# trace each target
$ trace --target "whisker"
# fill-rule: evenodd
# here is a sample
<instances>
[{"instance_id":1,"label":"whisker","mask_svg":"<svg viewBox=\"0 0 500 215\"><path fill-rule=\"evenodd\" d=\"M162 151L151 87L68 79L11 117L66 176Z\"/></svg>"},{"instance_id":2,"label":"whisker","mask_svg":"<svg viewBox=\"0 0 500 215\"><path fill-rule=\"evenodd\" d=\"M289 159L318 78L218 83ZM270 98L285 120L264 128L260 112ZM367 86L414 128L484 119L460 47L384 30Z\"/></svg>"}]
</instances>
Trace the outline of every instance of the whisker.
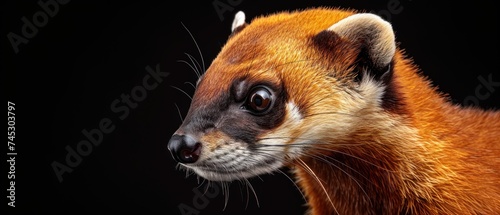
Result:
<instances>
[{"instance_id":1,"label":"whisker","mask_svg":"<svg viewBox=\"0 0 500 215\"><path fill-rule=\"evenodd\" d=\"M239 180L240 184L240 191L242 200L244 199L243 194L243 190L242 186L244 186L246 190L246 196L245 200L246 198L245 205L245 211L248 208L250 195L249 192L250 192L248 186L243 180Z\"/></svg>"},{"instance_id":2,"label":"whisker","mask_svg":"<svg viewBox=\"0 0 500 215\"><path fill-rule=\"evenodd\" d=\"M298 158L297 160L306 171L307 172L318 182L324 193L328 199L328 200L336 213L337 214L339 214L330 197L326 189L320 179L314 172L302 159Z\"/></svg>"},{"instance_id":3,"label":"whisker","mask_svg":"<svg viewBox=\"0 0 500 215\"><path fill-rule=\"evenodd\" d=\"M201 75L200 70L202 69L197 60L191 55L187 53L184 53L191 61L193 65L196 69L195 72L198 78L200 78Z\"/></svg>"},{"instance_id":4,"label":"whisker","mask_svg":"<svg viewBox=\"0 0 500 215\"><path fill-rule=\"evenodd\" d=\"M255 191L253 187L249 181L248 179L244 178L243 179L245 182L246 180L247 188L249 187L250 189L253 193L256 200L257 206L258 207L260 208L260 205L259 200Z\"/></svg>"},{"instance_id":5,"label":"whisker","mask_svg":"<svg viewBox=\"0 0 500 215\"><path fill-rule=\"evenodd\" d=\"M223 191L224 199L224 205L223 210L224 212L227 207L227 206L229 199L229 186L230 186L229 182L221 182L222 185L221 186Z\"/></svg>"},{"instance_id":6,"label":"whisker","mask_svg":"<svg viewBox=\"0 0 500 215\"><path fill-rule=\"evenodd\" d=\"M370 181L365 176L355 169L346 164L339 161L333 158L332 158L325 156L321 157L320 155L316 155L311 153L302 152L299 154L305 157L310 157L321 160L328 164L329 164L338 168L348 175L350 176L352 175L350 175L333 163L326 159L328 159L329 158L334 161L348 168L356 173L368 181ZM281 152L281 151L269 149L265 149L262 151L271 152ZM261 154L264 155L271 156L273 155L266 153ZM272 157L275 158L277 157Z\"/></svg>"},{"instance_id":7,"label":"whisker","mask_svg":"<svg viewBox=\"0 0 500 215\"><path fill-rule=\"evenodd\" d=\"M248 208L250 195L249 192L250 192L248 186L245 181L241 180L238 180L240 187L241 198L243 202L243 199L247 199L245 201L245 211ZM243 194L244 190L243 192L243 187L244 187L246 195L246 198L244 198Z\"/></svg>"},{"instance_id":8,"label":"whisker","mask_svg":"<svg viewBox=\"0 0 500 215\"><path fill-rule=\"evenodd\" d=\"M334 164L328 160L317 155L311 154L307 154L311 157L315 159L318 159L336 168L345 174L350 178L358 185L369 201L371 201L368 195L364 189L361 185L359 181L353 176L338 166ZM331 159L341 164L352 170L357 173L362 177L366 179L368 179L367 178L357 171L347 165L342 163L342 162L335 160L337 159Z\"/></svg>"},{"instance_id":9,"label":"whisker","mask_svg":"<svg viewBox=\"0 0 500 215\"><path fill-rule=\"evenodd\" d=\"M327 197L335 212L338 214L338 212L334 204L328 193L323 181L316 174L301 158L299 158L296 160L301 167L318 182L320 187L323 191ZM329 164L333 167L337 168L352 179L363 191L367 195L360 183L355 177L341 168L336 164L332 163L332 161L336 161L343 165L342 162L338 161L334 159L331 161L326 157L322 157L319 155L303 153L302 151L301 155L313 158L324 162ZM276 153L271 154L271 152L282 152L278 150L267 147L273 146L277 146L277 149L283 145L267 145L259 149L257 155L261 157L271 157L279 161L288 162L286 156L276 156ZM252 192L256 200L257 206L260 207L260 202L257 194L253 186L248 179L242 177L240 180L245 186L247 190L247 196L246 209L249 204L249 193ZM224 207L224 211L227 207L229 196L229 184L226 184L226 182L222 182L221 187L222 187L222 191L225 196ZM307 201L305 196L301 189L298 186L296 182L281 170L277 169L278 172L284 175L291 181L300 193L305 201ZM234 172L234 170L230 171L237 168L233 166L229 167L224 164L218 165L212 163L213 167L217 169L224 169L228 172ZM254 160L255 156L248 158L249 160L262 161L261 159L255 159ZM296 144L296 146L303 146L306 144ZM361 175L362 174L350 168L352 170L357 173Z\"/></svg>"},{"instance_id":10,"label":"whisker","mask_svg":"<svg viewBox=\"0 0 500 215\"><path fill-rule=\"evenodd\" d=\"M307 144L301 144L295 143L293 144L280 144L274 145L264 144L260 144L259 147L270 147L274 146L283 147L302 147L316 149L322 150L330 152L337 153L353 158L357 159L373 166L385 171L390 172L396 172L398 171L391 170L384 167L376 164L360 157L341 151L325 147L320 146L324 144L311 144L305 143ZM345 144L344 147L347 147L351 144ZM355 146L354 143L353 146Z\"/></svg>"},{"instance_id":11,"label":"whisker","mask_svg":"<svg viewBox=\"0 0 500 215\"><path fill-rule=\"evenodd\" d=\"M178 170L182 170L185 171L185 175L186 173L185 177L187 178L192 175L195 174L194 171L193 172L190 168L186 167L180 163L177 163L176 167L174 167Z\"/></svg>"},{"instance_id":12,"label":"whisker","mask_svg":"<svg viewBox=\"0 0 500 215\"><path fill-rule=\"evenodd\" d=\"M367 193L363 187L360 183L355 177L344 170L337 165L326 159L330 157L323 157L311 153L307 153L301 152L300 155L306 157L311 157L311 158L319 160L326 163L327 164L331 166L329 167L334 167L338 169L345 174L355 182L360 188L367 198L368 201L371 201ZM368 181L370 181L369 179L365 177L365 176L355 169L333 158L330 158L334 161L335 161L349 169L353 171ZM280 152L282 151L269 149L264 149L264 151L269 152ZM265 156L270 156L270 154L266 153L258 153ZM300 190L295 183L295 182L292 181L296 187ZM303 197L305 201L305 197L301 191L301 193ZM277 170L284 174L281 170ZM284 175L286 176L291 180L286 174Z\"/></svg>"},{"instance_id":13,"label":"whisker","mask_svg":"<svg viewBox=\"0 0 500 215\"><path fill-rule=\"evenodd\" d=\"M278 137L267 137L258 139L257 141L263 140L284 139L289 139L307 141L312 141L310 142L300 142L296 143L276 144L277 145L269 144L259 143L259 147L270 147L275 146L284 147L293 146L300 147L302 146L309 147L313 148L318 146L319 145L324 145L326 144L314 143L318 140L316 139L309 138L291 137L280 137L276 136ZM337 144L337 143L333 145L336 147L348 147L361 146L368 145L368 143L353 143Z\"/></svg>"},{"instance_id":14,"label":"whisker","mask_svg":"<svg viewBox=\"0 0 500 215\"><path fill-rule=\"evenodd\" d=\"M271 140L276 139L281 140L286 139L297 140L312 141L316 142L317 140L318 139L308 138L297 137L279 136L270 136L272 137L267 137L259 138L255 141L258 142L264 140ZM292 144L309 144L307 143L289 143L282 145L278 145L280 146L284 146ZM266 144L260 143L260 146L276 146L271 144Z\"/></svg>"},{"instance_id":15,"label":"whisker","mask_svg":"<svg viewBox=\"0 0 500 215\"><path fill-rule=\"evenodd\" d=\"M181 113L179 108L177 104L175 102L174 104L177 110L182 123L184 122L184 120Z\"/></svg>"},{"instance_id":16,"label":"whisker","mask_svg":"<svg viewBox=\"0 0 500 215\"><path fill-rule=\"evenodd\" d=\"M205 65L202 53L195 39L192 34L186 26L181 22L182 25L186 30L189 34L195 44L200 56L202 63L202 70L204 73L205 69Z\"/></svg>"},{"instance_id":17,"label":"whisker","mask_svg":"<svg viewBox=\"0 0 500 215\"><path fill-rule=\"evenodd\" d=\"M369 182L370 182L370 180L360 172L354 168L336 159L325 156L322 159L319 155L315 155L311 154L309 155L312 156L322 160L327 163L335 166L337 167L339 167L329 161L328 158L332 159L331 160L336 162L356 173L365 179Z\"/></svg>"},{"instance_id":18,"label":"whisker","mask_svg":"<svg viewBox=\"0 0 500 215\"><path fill-rule=\"evenodd\" d=\"M192 98L188 93L181 89L177 87L173 86L170 86L173 88L178 90L183 93L190 98L191 101L192 99Z\"/></svg>"},{"instance_id":19,"label":"whisker","mask_svg":"<svg viewBox=\"0 0 500 215\"><path fill-rule=\"evenodd\" d=\"M193 89L196 89L196 87L193 83L189 82L184 82L184 84L187 84L193 87Z\"/></svg>"},{"instance_id":20,"label":"whisker","mask_svg":"<svg viewBox=\"0 0 500 215\"><path fill-rule=\"evenodd\" d=\"M204 195L207 193L210 187L211 182L207 180L205 180L204 177L201 183L198 187L198 188L202 187L202 186L206 181L207 183L207 184L204 189L203 194Z\"/></svg>"},{"instance_id":21,"label":"whisker","mask_svg":"<svg viewBox=\"0 0 500 215\"><path fill-rule=\"evenodd\" d=\"M349 116L353 117L357 117L362 119L366 118L364 116L356 115L348 113L341 112L335 111L328 111L330 112L325 112L313 113L303 116L303 118L304 118L320 115L328 115L333 114Z\"/></svg>"},{"instance_id":22,"label":"whisker","mask_svg":"<svg viewBox=\"0 0 500 215\"><path fill-rule=\"evenodd\" d=\"M304 193L303 194L302 189L300 189L295 181L286 174L286 173L279 169L277 169L278 172L282 174L288 179L292 182L292 183L297 189L301 195L303 199L303 200L307 202L307 200Z\"/></svg>"},{"instance_id":23,"label":"whisker","mask_svg":"<svg viewBox=\"0 0 500 215\"><path fill-rule=\"evenodd\" d=\"M188 65L191 69L192 70L193 70L198 78L200 77L199 72L197 70L197 68L196 68L188 62L184 60L177 60L177 62L182 63L184 63Z\"/></svg>"}]
</instances>

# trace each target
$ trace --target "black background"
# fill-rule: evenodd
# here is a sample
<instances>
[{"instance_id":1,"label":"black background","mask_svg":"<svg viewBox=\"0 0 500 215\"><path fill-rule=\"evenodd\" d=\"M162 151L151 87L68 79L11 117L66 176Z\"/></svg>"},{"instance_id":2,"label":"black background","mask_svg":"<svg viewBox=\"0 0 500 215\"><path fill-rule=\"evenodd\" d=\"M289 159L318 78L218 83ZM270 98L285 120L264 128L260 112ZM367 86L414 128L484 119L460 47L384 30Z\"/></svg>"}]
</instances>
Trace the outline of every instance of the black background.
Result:
<instances>
[{"instance_id":1,"label":"black background","mask_svg":"<svg viewBox=\"0 0 500 215\"><path fill-rule=\"evenodd\" d=\"M292 10L315 6L340 6L383 14L393 25L399 44L441 91L448 94L453 102L461 105L468 96L476 97L476 88L481 85L478 76L500 81L497 63L498 57L498 9L492 4L469 1L465 4L453 3L427 3L413 0L355 1L276 1L270 2L245 0L237 1L217 0L233 9L223 12L221 21L211 1L142 2L72 1L59 7L58 13L48 21L28 43L19 45L19 52L15 54L6 35L11 32L21 35L22 17L30 19L41 9L35 1L18 1L10 0L2 2L2 54L1 61L6 100L16 103L16 208L6 207L8 199L4 197L2 202L10 214L95 214L105 212L129 214L180 214L179 205L183 204L194 208L200 214L304 214L304 201L294 184L283 174L265 175L250 180L259 200L259 208L252 192L248 192L240 182L232 183L227 207L223 211L225 197L221 192L204 203L192 190L199 185L195 176L185 177L185 173L175 169L175 163L166 148L166 143L181 121L176 105L185 115L190 99L172 86L185 90L189 95L195 91L186 82L196 82L196 74L185 64L176 61L189 59L184 53L189 53L201 62L196 46L182 24L191 31L201 50L207 67L222 47L229 34L233 15L239 10L245 11L248 21L256 16L282 10ZM103 118L109 118L115 127L115 131L104 135L101 143L70 173L64 174L60 184L51 166L54 161L65 163L66 146L74 147L85 138L81 130L96 129ZM145 99L122 120L110 108L113 101L141 84L148 65L154 68L158 63L161 71L170 73L156 89L147 92ZM500 87L486 98L476 100L479 106L486 108L500 107ZM387 16L389 2L400 2L402 12ZM3 177L7 177L8 163L3 161ZM3 181L2 196L7 196L7 182ZM4 161L7 148L6 143L2 148ZM193 199L198 200L207 205L194 204ZM481 93L487 93L483 87Z\"/></svg>"}]
</instances>

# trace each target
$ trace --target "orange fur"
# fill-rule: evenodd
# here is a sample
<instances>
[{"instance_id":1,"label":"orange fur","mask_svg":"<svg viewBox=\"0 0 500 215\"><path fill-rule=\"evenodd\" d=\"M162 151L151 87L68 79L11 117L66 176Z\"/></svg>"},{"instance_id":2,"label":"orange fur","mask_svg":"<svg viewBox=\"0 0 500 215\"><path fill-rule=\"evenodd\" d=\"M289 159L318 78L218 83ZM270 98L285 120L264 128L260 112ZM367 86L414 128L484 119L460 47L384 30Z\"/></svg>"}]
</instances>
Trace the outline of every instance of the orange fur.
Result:
<instances>
[{"instance_id":1,"label":"orange fur","mask_svg":"<svg viewBox=\"0 0 500 215\"><path fill-rule=\"evenodd\" d=\"M304 136L320 134L316 148L307 148L304 156L290 160L289 164L295 171L298 182L306 195L312 214L500 214L500 208L500 137L500 112L460 107L449 102L447 98L436 90L425 77L420 74L416 66L398 49L393 59L393 86L401 105L399 110L383 110L373 102L350 97L342 86L351 85L353 66L359 53L358 48L348 41L340 41L331 53L312 47L310 38L357 11L352 11L322 8L286 13L280 13L254 19L245 29L232 36L207 71L196 91L192 106L202 106L230 88L229 83L244 76L251 84L266 82L281 84L285 87L289 100L298 107L304 117L294 124L290 122L291 116L289 112L284 121L276 128L268 131L261 137L272 137L282 133L290 136L289 144ZM343 114L321 114L332 110L347 111ZM206 141L209 148L213 148L216 141ZM218 134L205 139L216 139L223 135Z\"/></svg>"}]
</instances>

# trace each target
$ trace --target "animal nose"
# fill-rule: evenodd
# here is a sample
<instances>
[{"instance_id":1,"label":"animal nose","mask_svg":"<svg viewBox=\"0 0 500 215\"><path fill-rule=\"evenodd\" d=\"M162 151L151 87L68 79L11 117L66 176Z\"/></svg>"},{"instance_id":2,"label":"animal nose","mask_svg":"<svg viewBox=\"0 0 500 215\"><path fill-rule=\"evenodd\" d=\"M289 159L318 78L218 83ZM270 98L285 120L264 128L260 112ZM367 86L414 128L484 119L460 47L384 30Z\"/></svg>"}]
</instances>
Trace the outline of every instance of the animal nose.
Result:
<instances>
[{"instance_id":1,"label":"animal nose","mask_svg":"<svg viewBox=\"0 0 500 215\"><path fill-rule=\"evenodd\" d=\"M193 163L197 161L200 155L201 151L202 145L193 138L189 136L184 135L180 135L174 134L171 138L169 142L167 147L175 160L181 163Z\"/></svg>"}]
</instances>

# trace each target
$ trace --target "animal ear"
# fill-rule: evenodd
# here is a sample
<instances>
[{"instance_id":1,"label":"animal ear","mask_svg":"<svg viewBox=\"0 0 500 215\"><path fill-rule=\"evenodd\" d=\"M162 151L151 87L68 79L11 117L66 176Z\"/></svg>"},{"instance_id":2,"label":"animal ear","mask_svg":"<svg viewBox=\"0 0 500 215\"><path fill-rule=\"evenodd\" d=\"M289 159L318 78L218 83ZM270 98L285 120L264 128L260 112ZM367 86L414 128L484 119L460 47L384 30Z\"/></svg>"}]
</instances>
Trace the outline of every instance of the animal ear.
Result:
<instances>
[{"instance_id":1,"label":"animal ear","mask_svg":"<svg viewBox=\"0 0 500 215\"><path fill-rule=\"evenodd\" d=\"M395 36L391 24L376 15L368 13L361 13L352 15L334 24L330 27L324 33L330 32L334 33L343 40L349 41L359 49L356 62L361 66L368 69L373 77L380 78L391 74L386 74L390 69L391 63L396 51Z\"/></svg>"},{"instance_id":2,"label":"animal ear","mask_svg":"<svg viewBox=\"0 0 500 215\"><path fill-rule=\"evenodd\" d=\"M240 11L236 13L231 27L232 35L233 35L237 33L243 29L247 24L245 21L246 17L245 18L245 13L241 11Z\"/></svg>"},{"instance_id":3,"label":"animal ear","mask_svg":"<svg viewBox=\"0 0 500 215\"><path fill-rule=\"evenodd\" d=\"M367 13L360 13L348 17L332 25L332 26L316 35L314 39L317 45L322 44L322 49L334 57L333 60L338 60L342 64L352 64L347 66L355 69L357 80L361 79L363 75L367 75L384 84L384 93L381 99L381 104L384 109L394 111L404 111L403 105L401 101L400 93L397 92L397 83L393 81L393 71L392 66L396 48L395 36L391 24L376 15Z\"/></svg>"}]
</instances>

